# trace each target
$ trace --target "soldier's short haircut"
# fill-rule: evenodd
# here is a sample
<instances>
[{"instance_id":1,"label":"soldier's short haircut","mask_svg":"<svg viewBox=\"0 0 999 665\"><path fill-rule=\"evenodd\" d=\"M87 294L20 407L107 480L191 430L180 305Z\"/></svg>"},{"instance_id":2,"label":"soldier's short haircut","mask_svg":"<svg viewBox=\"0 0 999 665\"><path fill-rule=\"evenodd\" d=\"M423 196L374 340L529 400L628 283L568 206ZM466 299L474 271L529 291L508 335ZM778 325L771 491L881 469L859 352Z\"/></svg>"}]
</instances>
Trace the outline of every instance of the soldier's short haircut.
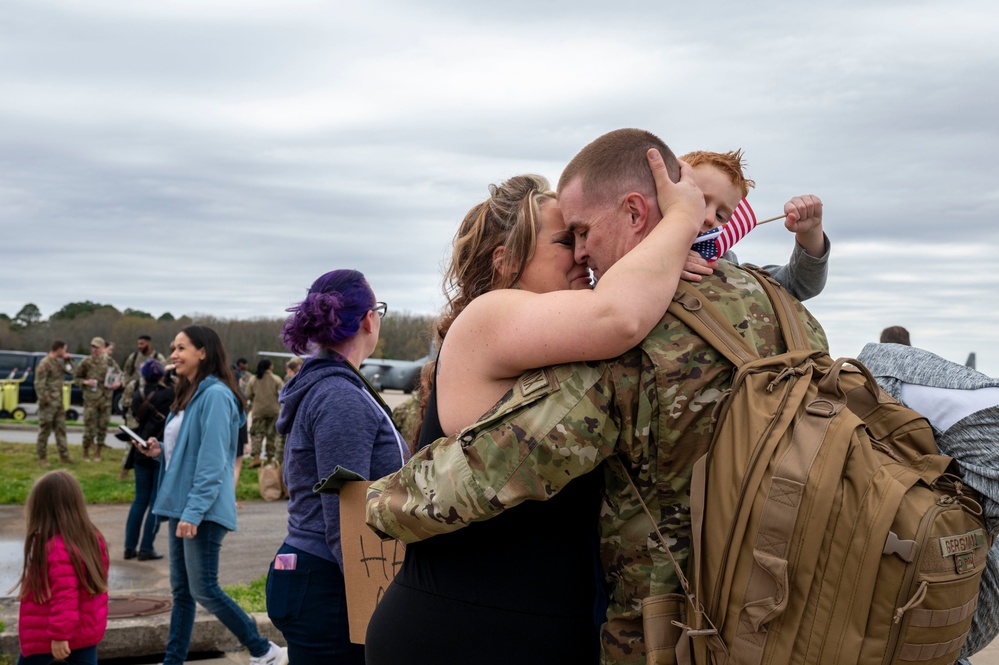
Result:
<instances>
[{"instance_id":1,"label":"soldier's short haircut","mask_svg":"<svg viewBox=\"0 0 999 665\"><path fill-rule=\"evenodd\" d=\"M139 340L143 340L151 342L152 339L151 336L143 334L144 335L140 335L136 338Z\"/></svg>"},{"instance_id":2,"label":"soldier's short haircut","mask_svg":"<svg viewBox=\"0 0 999 665\"><path fill-rule=\"evenodd\" d=\"M62 340L54 340L51 345L50 350L52 352L58 351L62 349L67 347L67 343Z\"/></svg>"},{"instance_id":3,"label":"soldier's short haircut","mask_svg":"<svg viewBox=\"0 0 999 665\"><path fill-rule=\"evenodd\" d=\"M679 181L679 164L674 154L660 138L648 131L628 128L616 130L603 135L586 146L573 158L562 172L557 188L560 193L574 179L579 178L587 198L593 202L616 198L632 191L636 191L655 201L656 197L655 182L647 160L647 151L651 148L657 149L665 162L668 174L674 182Z\"/></svg>"}]
</instances>

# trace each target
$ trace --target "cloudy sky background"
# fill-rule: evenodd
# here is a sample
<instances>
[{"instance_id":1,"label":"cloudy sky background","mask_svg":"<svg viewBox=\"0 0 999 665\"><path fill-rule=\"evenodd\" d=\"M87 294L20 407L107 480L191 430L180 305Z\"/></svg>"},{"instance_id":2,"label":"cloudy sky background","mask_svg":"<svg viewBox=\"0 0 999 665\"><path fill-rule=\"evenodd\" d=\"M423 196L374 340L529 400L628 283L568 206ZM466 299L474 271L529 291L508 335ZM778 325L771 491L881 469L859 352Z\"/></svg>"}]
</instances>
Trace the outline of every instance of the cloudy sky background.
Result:
<instances>
[{"instance_id":1,"label":"cloudy sky background","mask_svg":"<svg viewBox=\"0 0 999 665\"><path fill-rule=\"evenodd\" d=\"M538 172L554 180L578 149L607 130L634 125L660 134L676 151L745 149L757 188L749 197L760 218L776 215L790 196L815 192L825 201L825 227L834 244L829 285L809 306L826 327L834 355L854 355L889 324L909 327L914 343L960 363L974 350L980 370L999 377L997 276L999 272L997 82L999 78L999 10L988 0L838 2L815 7L783 2L620 3L509 0L503 3L282 1L8 0L0 17L0 241L3 252L0 311L12 316L29 301L46 317L70 301L90 300L162 314L211 314L227 318L280 317L319 274L336 267L358 267L392 309L431 314L441 305L440 270L458 221L486 192L486 185L520 172ZM777 223L759 228L737 248L743 261L785 262L794 238Z\"/></svg>"}]
</instances>

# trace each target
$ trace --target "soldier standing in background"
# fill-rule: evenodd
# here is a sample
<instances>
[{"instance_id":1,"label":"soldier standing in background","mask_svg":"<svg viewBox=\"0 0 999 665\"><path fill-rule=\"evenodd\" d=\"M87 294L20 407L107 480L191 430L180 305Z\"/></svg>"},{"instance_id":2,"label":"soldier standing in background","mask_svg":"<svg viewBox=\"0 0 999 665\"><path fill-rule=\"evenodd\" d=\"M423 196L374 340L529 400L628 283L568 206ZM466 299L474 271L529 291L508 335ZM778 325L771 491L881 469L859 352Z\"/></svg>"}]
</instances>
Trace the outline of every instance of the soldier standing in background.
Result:
<instances>
[{"instance_id":1,"label":"soldier standing in background","mask_svg":"<svg viewBox=\"0 0 999 665\"><path fill-rule=\"evenodd\" d=\"M150 335L140 335L137 339L137 349L127 357L122 367L123 376L121 382L125 387L119 405L126 423L134 429L137 423L130 409L135 389L145 387L145 382L139 371L144 362L150 359L155 359L165 367L168 363L165 357L153 348Z\"/></svg>"},{"instance_id":2,"label":"soldier standing in background","mask_svg":"<svg viewBox=\"0 0 999 665\"><path fill-rule=\"evenodd\" d=\"M295 356L288 359L286 363L286 370L284 380L285 384L300 370L304 362L302 357ZM285 436L277 431L276 453L275 457L278 464L283 466L285 443Z\"/></svg>"},{"instance_id":3,"label":"soldier standing in background","mask_svg":"<svg viewBox=\"0 0 999 665\"><path fill-rule=\"evenodd\" d=\"M54 431L61 463L74 464L68 453L63 396L64 376L67 370L67 363L71 362L67 350L67 343L61 340L57 340L52 343L49 354L38 363L35 372L34 385L37 396L39 429L36 450L39 465L47 468L51 465L47 461L47 444L50 433Z\"/></svg>"},{"instance_id":4,"label":"soldier standing in background","mask_svg":"<svg viewBox=\"0 0 999 665\"><path fill-rule=\"evenodd\" d=\"M83 460L91 461L90 449L96 442L96 449L92 461L100 461L111 413L111 400L113 392L121 385L119 380L109 373L109 369L120 373L117 363L107 355L105 340L100 337L94 337L91 342L91 355L82 360L75 373L76 382L81 386L84 398Z\"/></svg>"}]
</instances>

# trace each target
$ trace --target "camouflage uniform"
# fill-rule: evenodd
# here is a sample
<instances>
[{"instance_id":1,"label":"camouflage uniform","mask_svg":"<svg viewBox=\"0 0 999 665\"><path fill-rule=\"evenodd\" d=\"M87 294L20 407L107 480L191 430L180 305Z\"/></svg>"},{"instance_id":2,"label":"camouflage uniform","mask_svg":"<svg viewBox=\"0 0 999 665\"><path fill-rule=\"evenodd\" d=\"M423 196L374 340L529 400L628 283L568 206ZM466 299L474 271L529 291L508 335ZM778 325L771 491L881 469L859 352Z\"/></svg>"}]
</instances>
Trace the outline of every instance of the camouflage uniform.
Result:
<instances>
[{"instance_id":1,"label":"camouflage uniform","mask_svg":"<svg viewBox=\"0 0 999 665\"><path fill-rule=\"evenodd\" d=\"M279 394L284 384L283 380L271 372L267 372L259 380L254 374L249 378L244 393L247 400L251 405L250 409L252 417L249 432L251 443L251 467L257 465L264 455L268 463L272 462L278 453L276 423L280 411ZM283 463L283 446L277 459Z\"/></svg>"},{"instance_id":2,"label":"camouflage uniform","mask_svg":"<svg viewBox=\"0 0 999 665\"><path fill-rule=\"evenodd\" d=\"M165 366L167 362L166 358L153 348L149 354L143 354L137 350L132 352L126 359L122 367L123 376L121 382L124 387L119 403L125 424L134 429L139 425L131 411L131 406L135 390L145 386L145 381L141 376L139 371L143 363L150 359L155 359Z\"/></svg>"},{"instance_id":3,"label":"camouflage uniform","mask_svg":"<svg viewBox=\"0 0 999 665\"><path fill-rule=\"evenodd\" d=\"M62 462L69 461L67 442L63 396L64 376L66 372L66 359L59 357L46 356L38 364L35 370L34 385L37 396L39 428L39 433L36 445L36 451L39 462L46 460L49 435L54 431L56 444Z\"/></svg>"},{"instance_id":4,"label":"camouflage uniform","mask_svg":"<svg viewBox=\"0 0 999 665\"><path fill-rule=\"evenodd\" d=\"M419 393L413 393L410 397L395 407L392 411L392 419L396 427L410 446L411 450L415 449L416 440L420 424L420 402Z\"/></svg>"},{"instance_id":5,"label":"camouflage uniform","mask_svg":"<svg viewBox=\"0 0 999 665\"><path fill-rule=\"evenodd\" d=\"M89 459L90 447L96 443L96 460L100 458L106 435L111 413L112 390L103 386L109 368L120 370L114 359L102 354L99 359L91 355L83 359L77 367L75 374L75 379L82 389L84 405L84 429L82 442L84 459ZM83 380L96 379L97 384L95 389L82 385Z\"/></svg>"},{"instance_id":6,"label":"camouflage uniform","mask_svg":"<svg viewBox=\"0 0 999 665\"><path fill-rule=\"evenodd\" d=\"M706 452L712 435L712 410L731 382L734 366L668 312L641 345L610 362L577 363L532 371L522 376L505 398L475 424L418 452L399 472L373 483L368 498L368 523L378 531L410 543L493 517L527 500L545 500L561 490L570 480L600 467L606 484L600 512L601 557L610 595L606 620L601 630L601 663L620 665L645 663L640 601L650 595L681 592L673 567L619 466L601 464L617 453L669 542L679 565L685 566L690 544L689 485L693 463ZM774 355L785 350L769 300L753 276L726 261L719 261L717 270L698 285L700 297L714 302L760 355ZM812 346L825 349L828 345L819 323L799 304Z\"/></svg>"}]
</instances>

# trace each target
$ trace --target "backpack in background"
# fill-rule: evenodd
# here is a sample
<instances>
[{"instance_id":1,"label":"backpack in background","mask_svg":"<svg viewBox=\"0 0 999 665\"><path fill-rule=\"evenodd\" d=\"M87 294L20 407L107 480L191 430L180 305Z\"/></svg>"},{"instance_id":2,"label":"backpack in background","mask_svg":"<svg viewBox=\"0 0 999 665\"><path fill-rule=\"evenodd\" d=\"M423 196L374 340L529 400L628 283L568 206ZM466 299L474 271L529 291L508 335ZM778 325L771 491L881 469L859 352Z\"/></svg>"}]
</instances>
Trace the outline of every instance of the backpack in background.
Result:
<instances>
[{"instance_id":1,"label":"backpack in background","mask_svg":"<svg viewBox=\"0 0 999 665\"><path fill-rule=\"evenodd\" d=\"M726 665L842 664L885 665L895 663L941 665L955 662L968 634L991 541L975 492L962 483L950 458L939 455L929 422L879 389L871 373L856 360L832 360L826 352L811 349L793 301L766 273L753 271L773 303L788 353L760 359L716 308L683 283L669 310L738 367L731 388L720 401L710 451L695 465L691 490L692 546L683 621L675 616L677 594L649 599L648 614L660 613L659 630L646 630L647 661Z\"/></svg>"}]
</instances>

